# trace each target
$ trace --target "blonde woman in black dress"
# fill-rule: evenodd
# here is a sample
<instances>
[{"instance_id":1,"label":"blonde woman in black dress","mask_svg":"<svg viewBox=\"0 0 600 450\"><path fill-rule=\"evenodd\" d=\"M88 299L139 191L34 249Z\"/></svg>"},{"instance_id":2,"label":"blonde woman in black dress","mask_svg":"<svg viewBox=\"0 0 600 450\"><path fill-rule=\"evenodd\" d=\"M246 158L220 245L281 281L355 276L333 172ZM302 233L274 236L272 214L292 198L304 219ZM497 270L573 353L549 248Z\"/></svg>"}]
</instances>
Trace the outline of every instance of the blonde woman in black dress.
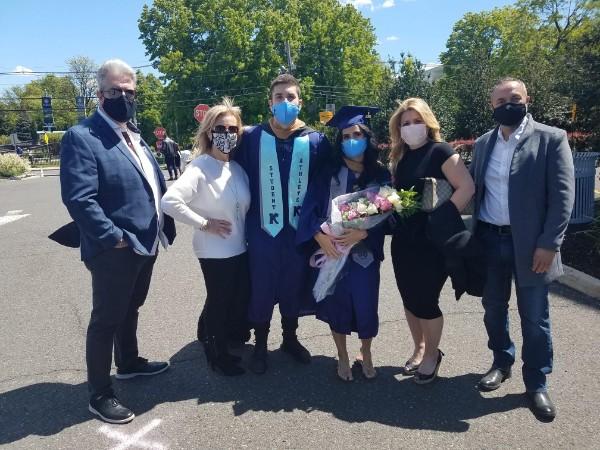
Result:
<instances>
[{"instance_id":1,"label":"blonde woman in black dress","mask_svg":"<svg viewBox=\"0 0 600 450\"><path fill-rule=\"evenodd\" d=\"M403 367L405 374L414 374L415 383L424 384L433 381L436 377L443 354L439 348L443 327L443 316L439 306L439 297L447 276L443 255L426 237L427 212L420 212L401 221L392 238L391 253L397 285L403 301L406 317L414 343L414 351ZM390 119L389 125L391 141L390 166L395 189L409 189L414 186L418 192L423 188L422 178L429 177L447 180L453 187L455 191L450 200L459 211L463 210L474 193L474 183L467 169L457 153L441 139L439 123L426 102L418 98L409 98L401 103Z\"/></svg>"}]
</instances>

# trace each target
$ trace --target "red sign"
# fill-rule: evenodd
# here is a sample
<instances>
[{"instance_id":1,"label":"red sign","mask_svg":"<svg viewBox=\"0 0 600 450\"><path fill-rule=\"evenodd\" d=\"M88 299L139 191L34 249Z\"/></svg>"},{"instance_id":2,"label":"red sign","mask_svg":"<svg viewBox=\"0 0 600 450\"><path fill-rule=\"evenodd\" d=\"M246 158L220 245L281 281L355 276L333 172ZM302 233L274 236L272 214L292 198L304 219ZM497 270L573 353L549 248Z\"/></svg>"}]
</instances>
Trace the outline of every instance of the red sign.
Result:
<instances>
[{"instance_id":1,"label":"red sign","mask_svg":"<svg viewBox=\"0 0 600 450\"><path fill-rule=\"evenodd\" d=\"M157 139L162 140L164 139L166 135L166 131L165 129L161 127L157 127L154 131L154 135L155 135Z\"/></svg>"},{"instance_id":2,"label":"red sign","mask_svg":"<svg viewBox=\"0 0 600 450\"><path fill-rule=\"evenodd\" d=\"M156 143L156 147L157 151L160 151L162 149L163 143L165 141L161 140L157 140Z\"/></svg>"},{"instance_id":3,"label":"red sign","mask_svg":"<svg viewBox=\"0 0 600 450\"><path fill-rule=\"evenodd\" d=\"M194 117L197 121L201 123L203 120L207 111L209 110L209 106L205 104L198 104L194 109Z\"/></svg>"}]
</instances>

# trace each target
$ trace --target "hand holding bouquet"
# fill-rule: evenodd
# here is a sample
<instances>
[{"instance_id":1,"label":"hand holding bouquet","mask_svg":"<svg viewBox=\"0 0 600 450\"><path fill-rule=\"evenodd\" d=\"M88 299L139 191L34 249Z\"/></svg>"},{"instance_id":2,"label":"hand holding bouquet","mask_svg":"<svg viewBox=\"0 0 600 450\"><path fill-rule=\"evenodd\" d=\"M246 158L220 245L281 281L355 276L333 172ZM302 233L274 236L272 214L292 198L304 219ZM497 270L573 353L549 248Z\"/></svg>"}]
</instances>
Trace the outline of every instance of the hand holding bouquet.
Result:
<instances>
[{"instance_id":1,"label":"hand holding bouquet","mask_svg":"<svg viewBox=\"0 0 600 450\"><path fill-rule=\"evenodd\" d=\"M326 255L324 250L320 249L311 256L310 265L320 269L313 291L317 303L334 292L336 283L339 278L343 267L353 245L339 245L340 237L344 234L344 230L349 228L363 230L371 229L382 222L395 212L404 217L418 211L420 207L416 197L417 193L412 189L408 191L402 190L398 191L388 186L368 188L357 192L342 195L333 199L330 216L327 222L321 225L322 233L334 237L335 249L339 257L335 258ZM331 248L328 253L332 254Z\"/></svg>"}]
</instances>

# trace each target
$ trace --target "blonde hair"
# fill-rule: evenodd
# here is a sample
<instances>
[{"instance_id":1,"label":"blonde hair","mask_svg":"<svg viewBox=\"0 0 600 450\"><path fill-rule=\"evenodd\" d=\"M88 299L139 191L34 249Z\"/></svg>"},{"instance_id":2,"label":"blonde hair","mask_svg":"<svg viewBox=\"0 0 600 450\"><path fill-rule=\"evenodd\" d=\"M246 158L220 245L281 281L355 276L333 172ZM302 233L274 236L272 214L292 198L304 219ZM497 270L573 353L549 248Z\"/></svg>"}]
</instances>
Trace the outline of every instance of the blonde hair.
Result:
<instances>
[{"instance_id":1,"label":"blonde hair","mask_svg":"<svg viewBox=\"0 0 600 450\"><path fill-rule=\"evenodd\" d=\"M407 144L402 140L400 129L402 116L405 111L412 110L419 114L427 128L428 137L435 142L441 142L442 140L440 133L440 125L428 104L422 98L409 98L401 102L398 101L399 105L389 120L389 128L391 144L389 167L392 172L394 172L397 164L402 158L408 148Z\"/></svg>"},{"instance_id":2,"label":"blonde hair","mask_svg":"<svg viewBox=\"0 0 600 450\"><path fill-rule=\"evenodd\" d=\"M235 117L238 128L238 142L240 141L243 127L241 116L241 109L234 105L233 101L228 97L224 97L220 103L211 107L207 112L196 133L193 145L193 157L196 157L202 154L210 152L211 148L211 140L207 134L212 131L218 119L222 116L227 115L231 115Z\"/></svg>"}]
</instances>

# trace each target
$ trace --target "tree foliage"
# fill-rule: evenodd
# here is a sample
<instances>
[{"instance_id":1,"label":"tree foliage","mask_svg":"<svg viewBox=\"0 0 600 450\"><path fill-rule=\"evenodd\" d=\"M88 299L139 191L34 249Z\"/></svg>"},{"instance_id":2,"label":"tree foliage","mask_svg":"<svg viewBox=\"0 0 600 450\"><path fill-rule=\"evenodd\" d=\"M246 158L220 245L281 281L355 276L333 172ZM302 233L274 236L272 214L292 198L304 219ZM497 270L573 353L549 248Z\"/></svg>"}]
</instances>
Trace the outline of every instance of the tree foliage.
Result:
<instances>
[{"instance_id":1,"label":"tree foliage","mask_svg":"<svg viewBox=\"0 0 600 450\"><path fill-rule=\"evenodd\" d=\"M302 81L304 106L302 116L305 120L314 121L327 102L342 104L369 102L381 87L384 69L375 51L376 39L372 24L351 5L342 5L335 0L157 0L150 6L145 6L139 21L141 36L151 60L160 71L165 82L168 101L165 111L169 121L177 121L180 131L190 134L197 127L192 116L193 107L199 103L215 104L225 95L232 96L242 108L245 122L250 123L267 118L267 92L270 81L283 70L291 71ZM287 42L294 67L289 67L286 51Z\"/></svg>"},{"instance_id":2,"label":"tree foliage","mask_svg":"<svg viewBox=\"0 0 600 450\"><path fill-rule=\"evenodd\" d=\"M79 55L68 59L67 62L70 74L68 76L75 88L74 96L83 96L85 100L85 114L86 114L95 107L95 103L94 99L97 88L96 74L98 67L96 63L89 57Z\"/></svg>"},{"instance_id":3,"label":"tree foliage","mask_svg":"<svg viewBox=\"0 0 600 450\"><path fill-rule=\"evenodd\" d=\"M151 74L145 75L138 70L137 73L137 101L136 118L138 127L142 135L151 145L157 140L153 134L154 129L159 126L165 126L169 134L177 137L175 127L163 122L165 103L164 87L158 78Z\"/></svg>"}]
</instances>

